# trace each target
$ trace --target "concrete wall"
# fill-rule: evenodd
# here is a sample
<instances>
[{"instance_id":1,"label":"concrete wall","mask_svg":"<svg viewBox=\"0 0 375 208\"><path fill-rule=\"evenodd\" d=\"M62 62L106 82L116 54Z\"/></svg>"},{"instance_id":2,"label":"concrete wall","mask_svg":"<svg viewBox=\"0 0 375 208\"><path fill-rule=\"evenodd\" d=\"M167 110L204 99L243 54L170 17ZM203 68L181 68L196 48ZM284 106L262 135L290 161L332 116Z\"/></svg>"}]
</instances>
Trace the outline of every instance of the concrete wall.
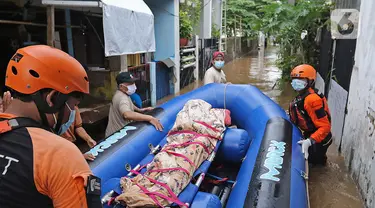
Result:
<instances>
[{"instance_id":1,"label":"concrete wall","mask_svg":"<svg viewBox=\"0 0 375 208\"><path fill-rule=\"evenodd\" d=\"M154 56L155 61L160 61L170 57L174 57L175 55L174 27L174 19L175 19L174 15L178 16L178 12L176 15L174 12L174 0L157 0L159 1L151 0L145 0L145 2L153 12L155 21L154 22L155 32L156 50Z\"/></svg>"},{"instance_id":2,"label":"concrete wall","mask_svg":"<svg viewBox=\"0 0 375 208\"><path fill-rule=\"evenodd\" d=\"M355 66L352 73L348 104L348 113L345 120L344 129L342 140L342 150L347 165L354 179L358 184L362 195L365 200L366 207L375 207L375 159L375 133L375 85L374 81L375 77L375 72L374 68L375 64L375 29L375 21L375 1L370 0L362 1L360 19L360 33L358 36L355 60Z\"/></svg>"},{"instance_id":3,"label":"concrete wall","mask_svg":"<svg viewBox=\"0 0 375 208\"><path fill-rule=\"evenodd\" d=\"M221 13L221 4L222 0L212 0L212 24L216 24L217 28L220 29L221 25L222 14Z\"/></svg>"},{"instance_id":4,"label":"concrete wall","mask_svg":"<svg viewBox=\"0 0 375 208\"><path fill-rule=\"evenodd\" d=\"M199 37L202 38L206 39L210 39L212 35L212 8L213 4L212 0L202 0L202 5L203 9L201 10L200 23L200 32Z\"/></svg>"}]
</instances>

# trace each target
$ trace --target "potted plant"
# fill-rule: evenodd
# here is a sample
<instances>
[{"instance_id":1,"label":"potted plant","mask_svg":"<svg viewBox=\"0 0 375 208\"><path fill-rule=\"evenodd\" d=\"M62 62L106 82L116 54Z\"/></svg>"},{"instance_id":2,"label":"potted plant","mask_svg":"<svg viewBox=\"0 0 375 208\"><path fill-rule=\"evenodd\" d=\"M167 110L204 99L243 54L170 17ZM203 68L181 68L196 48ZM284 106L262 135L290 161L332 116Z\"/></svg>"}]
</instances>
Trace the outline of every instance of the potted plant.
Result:
<instances>
[{"instance_id":1,"label":"potted plant","mask_svg":"<svg viewBox=\"0 0 375 208\"><path fill-rule=\"evenodd\" d=\"M214 22L212 25L212 38L214 38L219 39L220 37L220 29L218 29L218 27Z\"/></svg>"},{"instance_id":2,"label":"potted plant","mask_svg":"<svg viewBox=\"0 0 375 208\"><path fill-rule=\"evenodd\" d=\"M191 36L193 30L192 25L192 23L190 19L189 18L188 13L184 11L180 11L180 47L182 46L186 46L188 43L189 39Z\"/></svg>"}]
</instances>

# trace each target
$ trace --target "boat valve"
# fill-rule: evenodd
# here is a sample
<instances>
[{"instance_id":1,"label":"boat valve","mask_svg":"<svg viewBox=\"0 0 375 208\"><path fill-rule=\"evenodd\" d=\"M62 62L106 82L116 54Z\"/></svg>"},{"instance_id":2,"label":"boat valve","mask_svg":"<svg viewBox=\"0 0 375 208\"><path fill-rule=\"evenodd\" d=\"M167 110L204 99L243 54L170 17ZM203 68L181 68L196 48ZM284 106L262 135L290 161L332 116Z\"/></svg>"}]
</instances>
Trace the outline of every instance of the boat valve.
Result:
<instances>
[{"instance_id":1,"label":"boat valve","mask_svg":"<svg viewBox=\"0 0 375 208\"><path fill-rule=\"evenodd\" d=\"M101 200L101 202L104 206L106 204L112 200L112 195L113 197L114 192L112 189L111 191L104 195Z\"/></svg>"},{"instance_id":2,"label":"boat valve","mask_svg":"<svg viewBox=\"0 0 375 208\"><path fill-rule=\"evenodd\" d=\"M148 145L150 149L150 154L154 154L155 155L160 149L160 145L157 145L155 148L150 142L149 145Z\"/></svg>"},{"instance_id":3,"label":"boat valve","mask_svg":"<svg viewBox=\"0 0 375 208\"><path fill-rule=\"evenodd\" d=\"M131 168L131 165L127 163L125 166L125 168L129 173L132 169Z\"/></svg>"}]
</instances>

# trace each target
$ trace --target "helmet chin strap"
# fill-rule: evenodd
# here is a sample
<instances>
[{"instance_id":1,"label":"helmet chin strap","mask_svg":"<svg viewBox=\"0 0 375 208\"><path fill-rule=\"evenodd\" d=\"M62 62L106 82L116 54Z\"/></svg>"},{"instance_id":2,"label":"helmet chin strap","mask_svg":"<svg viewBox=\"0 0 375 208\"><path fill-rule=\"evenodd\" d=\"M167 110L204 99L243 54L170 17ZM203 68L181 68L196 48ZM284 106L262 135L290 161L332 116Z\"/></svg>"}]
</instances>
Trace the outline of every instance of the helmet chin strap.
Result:
<instances>
[{"instance_id":1,"label":"helmet chin strap","mask_svg":"<svg viewBox=\"0 0 375 208\"><path fill-rule=\"evenodd\" d=\"M53 107L50 107L47 103L43 98L43 95L39 92L36 93L32 95L33 100L35 103L39 113L41 119L42 125L46 127L55 133L57 133L61 126L63 116L58 117L56 125L54 129L51 128L49 124L47 119L46 114L53 114L59 112L59 115L64 115L65 104L69 96L64 94L58 94Z\"/></svg>"}]
</instances>

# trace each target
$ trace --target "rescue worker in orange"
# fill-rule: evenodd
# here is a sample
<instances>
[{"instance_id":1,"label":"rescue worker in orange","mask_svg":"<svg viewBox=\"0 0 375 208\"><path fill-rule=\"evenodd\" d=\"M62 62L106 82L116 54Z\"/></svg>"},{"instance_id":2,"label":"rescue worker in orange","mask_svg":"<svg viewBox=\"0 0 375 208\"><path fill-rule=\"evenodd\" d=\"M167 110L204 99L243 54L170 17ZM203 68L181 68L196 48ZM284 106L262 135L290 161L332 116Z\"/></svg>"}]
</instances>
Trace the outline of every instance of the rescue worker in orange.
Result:
<instances>
[{"instance_id":1,"label":"rescue worker in orange","mask_svg":"<svg viewBox=\"0 0 375 208\"><path fill-rule=\"evenodd\" d=\"M55 134L60 133L63 126L70 126L74 119L73 108L78 105L83 95L89 93L89 82L85 71L79 62L63 51L48 46L39 45L20 48L11 59L7 67L5 85L10 88L13 99L10 105L6 108L5 112L0 114L0 208L16 208L33 207L44 208L48 207L63 208L91 208L101 207L100 196L100 179L92 175L91 171L81 152L73 143Z\"/></svg>"},{"instance_id":2,"label":"rescue worker in orange","mask_svg":"<svg viewBox=\"0 0 375 208\"><path fill-rule=\"evenodd\" d=\"M96 145L96 141L91 138L91 137L82 126L82 119L80 113L80 112L77 106L76 105L73 111L75 116L74 121L71 126L64 126L62 130L62 131L66 132L61 134L62 137L74 143L77 139L77 136L83 139L91 149L93 147ZM86 153L84 154L83 155L86 160L88 160L92 161L96 158L90 153Z\"/></svg>"},{"instance_id":3,"label":"rescue worker in orange","mask_svg":"<svg viewBox=\"0 0 375 208\"><path fill-rule=\"evenodd\" d=\"M318 164L325 165L327 160L326 152L332 141L330 114L326 98L315 89L316 71L312 66L304 64L296 67L291 71L292 85L293 89L297 91L298 95L290 104L289 112L291 121L303 131L304 139L298 142L302 147L302 152L307 160L313 164Z\"/></svg>"}]
</instances>

